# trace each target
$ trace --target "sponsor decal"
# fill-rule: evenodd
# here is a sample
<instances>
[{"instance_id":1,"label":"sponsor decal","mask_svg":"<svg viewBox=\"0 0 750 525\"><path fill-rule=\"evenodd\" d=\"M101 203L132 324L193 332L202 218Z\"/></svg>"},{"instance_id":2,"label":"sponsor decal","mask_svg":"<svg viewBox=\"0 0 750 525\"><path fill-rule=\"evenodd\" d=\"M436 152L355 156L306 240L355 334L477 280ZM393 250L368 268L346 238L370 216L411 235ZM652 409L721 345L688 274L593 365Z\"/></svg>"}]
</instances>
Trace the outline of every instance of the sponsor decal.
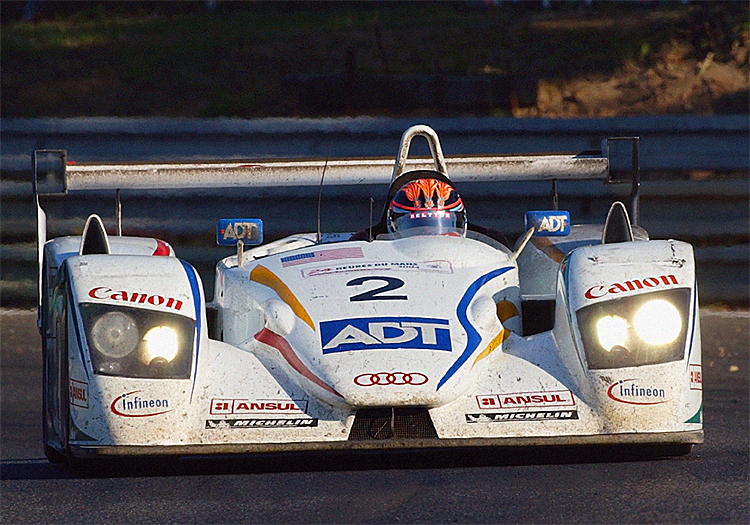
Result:
<instances>
[{"instance_id":1,"label":"sponsor decal","mask_svg":"<svg viewBox=\"0 0 750 525\"><path fill-rule=\"evenodd\" d=\"M267 428L318 427L318 418L253 418L251 419L216 419L206 420L206 429L226 429L249 428Z\"/></svg>"},{"instance_id":2,"label":"sponsor decal","mask_svg":"<svg viewBox=\"0 0 750 525\"><path fill-rule=\"evenodd\" d=\"M451 338L448 320L416 317L378 317L374 318L362 318L326 321L320 323L321 342L323 354L355 350L412 349L451 351Z\"/></svg>"},{"instance_id":3,"label":"sponsor decal","mask_svg":"<svg viewBox=\"0 0 750 525\"><path fill-rule=\"evenodd\" d=\"M286 267L318 262L351 258L364 258L363 252L361 247L350 247L346 248L341 248L317 251L294 255L281 258L282 267Z\"/></svg>"},{"instance_id":4,"label":"sponsor decal","mask_svg":"<svg viewBox=\"0 0 750 525\"><path fill-rule=\"evenodd\" d=\"M666 286L677 285L678 283L677 277L671 274L669 275L663 275L656 277L649 277L613 283L605 286L597 285L590 287L584 294L587 299L597 299L605 296L609 294L616 294Z\"/></svg>"},{"instance_id":5,"label":"sponsor decal","mask_svg":"<svg viewBox=\"0 0 750 525\"><path fill-rule=\"evenodd\" d=\"M246 244L256 245L262 243L263 239L263 224L261 219L221 219L217 221L217 245L235 245L241 240Z\"/></svg>"},{"instance_id":6,"label":"sponsor decal","mask_svg":"<svg viewBox=\"0 0 750 525\"><path fill-rule=\"evenodd\" d=\"M238 399L211 399L210 414L232 415L241 414L292 413L304 413L307 408L307 400L260 400Z\"/></svg>"},{"instance_id":7,"label":"sponsor decal","mask_svg":"<svg viewBox=\"0 0 750 525\"><path fill-rule=\"evenodd\" d=\"M452 264L448 261L436 260L438 261L416 262L365 262L353 264L332 265L309 269L303 269L301 272L303 277L310 277L340 273L380 270L387 271L411 271L445 273L453 273Z\"/></svg>"},{"instance_id":8,"label":"sponsor decal","mask_svg":"<svg viewBox=\"0 0 750 525\"><path fill-rule=\"evenodd\" d=\"M608 397L617 402L622 403L636 405L655 405L667 402L666 393L664 388L644 387L638 383L639 379L625 379L614 383L608 388L607 393Z\"/></svg>"},{"instance_id":9,"label":"sponsor decal","mask_svg":"<svg viewBox=\"0 0 750 525\"><path fill-rule=\"evenodd\" d=\"M496 422L519 421L568 420L579 420L577 410L558 410L556 411L530 411L512 412L490 413L465 414L467 423L491 423Z\"/></svg>"},{"instance_id":10,"label":"sponsor decal","mask_svg":"<svg viewBox=\"0 0 750 525\"><path fill-rule=\"evenodd\" d=\"M572 393L568 390L558 390L556 391L524 392L525 393L506 393L486 395L478 395L476 398L479 408L485 410L529 408L571 406L575 406L575 401Z\"/></svg>"},{"instance_id":11,"label":"sponsor decal","mask_svg":"<svg viewBox=\"0 0 750 525\"><path fill-rule=\"evenodd\" d=\"M160 399L146 398L136 395L143 391L133 391L121 395L115 398L110 406L111 411L118 416L127 417L148 417L160 415L167 413L173 410L169 405L168 399Z\"/></svg>"},{"instance_id":12,"label":"sponsor decal","mask_svg":"<svg viewBox=\"0 0 750 525\"><path fill-rule=\"evenodd\" d=\"M428 377L422 373L414 372L409 373L397 372L381 372L379 373L367 373L356 376L353 380L355 384L362 387L395 385L396 386L410 385L417 386L422 385L428 382Z\"/></svg>"},{"instance_id":13,"label":"sponsor decal","mask_svg":"<svg viewBox=\"0 0 750 525\"><path fill-rule=\"evenodd\" d=\"M70 380L69 395L71 405L82 408L89 408L88 395L88 384L71 378Z\"/></svg>"},{"instance_id":14,"label":"sponsor decal","mask_svg":"<svg viewBox=\"0 0 750 525\"><path fill-rule=\"evenodd\" d=\"M140 292L131 292L122 290L116 291L104 286L100 286L91 289L88 293L89 297L95 299L106 299L131 303L142 304L147 303L154 306L160 306L180 311L184 303L174 298L155 294L152 295Z\"/></svg>"},{"instance_id":15,"label":"sponsor decal","mask_svg":"<svg viewBox=\"0 0 750 525\"><path fill-rule=\"evenodd\" d=\"M702 370L701 365L693 364L689 364L690 388L692 390L702 390Z\"/></svg>"},{"instance_id":16,"label":"sponsor decal","mask_svg":"<svg viewBox=\"0 0 750 525\"><path fill-rule=\"evenodd\" d=\"M569 234L570 230L570 214L566 211L555 210L553 211L530 211L525 214L525 231L533 227L536 229L535 235L540 236L565 236Z\"/></svg>"}]
</instances>

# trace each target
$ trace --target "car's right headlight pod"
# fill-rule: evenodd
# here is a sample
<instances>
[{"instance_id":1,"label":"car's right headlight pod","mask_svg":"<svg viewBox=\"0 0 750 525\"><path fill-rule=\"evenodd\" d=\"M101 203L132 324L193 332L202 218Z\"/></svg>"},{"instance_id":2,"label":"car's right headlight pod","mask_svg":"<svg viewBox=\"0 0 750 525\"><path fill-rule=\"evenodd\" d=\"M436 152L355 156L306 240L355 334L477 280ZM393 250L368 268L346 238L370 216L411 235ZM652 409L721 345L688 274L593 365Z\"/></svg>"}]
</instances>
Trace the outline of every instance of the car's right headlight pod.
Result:
<instances>
[{"instance_id":1,"label":"car's right headlight pod","mask_svg":"<svg viewBox=\"0 0 750 525\"><path fill-rule=\"evenodd\" d=\"M89 346L92 365L96 374L125 377L163 379L187 379L190 375L192 364L195 321L187 317L171 313L128 307L87 303L81 303L79 306Z\"/></svg>"},{"instance_id":2,"label":"car's right headlight pod","mask_svg":"<svg viewBox=\"0 0 750 525\"><path fill-rule=\"evenodd\" d=\"M688 316L690 304L691 291L688 287L642 294L605 301L583 307L575 312L589 369L619 368L664 363L683 359L689 322Z\"/></svg>"}]
</instances>

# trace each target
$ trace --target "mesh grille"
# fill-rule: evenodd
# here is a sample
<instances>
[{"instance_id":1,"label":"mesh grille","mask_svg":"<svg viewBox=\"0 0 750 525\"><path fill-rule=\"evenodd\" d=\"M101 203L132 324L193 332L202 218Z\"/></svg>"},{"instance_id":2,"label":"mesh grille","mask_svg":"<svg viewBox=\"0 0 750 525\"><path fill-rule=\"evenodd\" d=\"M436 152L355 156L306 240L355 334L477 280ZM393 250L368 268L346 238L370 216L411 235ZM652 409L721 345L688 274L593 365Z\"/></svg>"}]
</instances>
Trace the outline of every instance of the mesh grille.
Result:
<instances>
[{"instance_id":1,"label":"mesh grille","mask_svg":"<svg viewBox=\"0 0 750 525\"><path fill-rule=\"evenodd\" d=\"M350 435L348 440L372 440L422 438L438 438L437 434L428 412L426 408L383 407L385 408L371 408L358 410Z\"/></svg>"}]
</instances>

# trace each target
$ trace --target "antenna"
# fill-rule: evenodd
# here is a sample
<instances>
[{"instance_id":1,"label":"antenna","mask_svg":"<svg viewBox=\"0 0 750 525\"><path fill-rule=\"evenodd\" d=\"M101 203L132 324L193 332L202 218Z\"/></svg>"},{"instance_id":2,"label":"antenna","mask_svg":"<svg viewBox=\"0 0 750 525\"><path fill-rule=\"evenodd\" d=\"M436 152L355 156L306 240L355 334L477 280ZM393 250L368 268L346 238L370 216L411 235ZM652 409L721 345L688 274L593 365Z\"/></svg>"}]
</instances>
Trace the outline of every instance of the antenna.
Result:
<instances>
[{"instance_id":1,"label":"antenna","mask_svg":"<svg viewBox=\"0 0 750 525\"><path fill-rule=\"evenodd\" d=\"M369 228L369 242L373 241L372 231L373 221L373 212L374 198L370 196L370 207Z\"/></svg>"},{"instance_id":2,"label":"antenna","mask_svg":"<svg viewBox=\"0 0 750 525\"><path fill-rule=\"evenodd\" d=\"M119 187L116 191L116 208L117 230L117 235L122 237L122 208L120 194L120 190Z\"/></svg>"},{"instance_id":3,"label":"antenna","mask_svg":"<svg viewBox=\"0 0 750 525\"><path fill-rule=\"evenodd\" d=\"M331 146L332 142L329 142L328 150L320 181L318 202L317 211L317 242L319 245L322 241L321 220L321 210L322 192L324 179L327 166L329 161L330 153Z\"/></svg>"}]
</instances>

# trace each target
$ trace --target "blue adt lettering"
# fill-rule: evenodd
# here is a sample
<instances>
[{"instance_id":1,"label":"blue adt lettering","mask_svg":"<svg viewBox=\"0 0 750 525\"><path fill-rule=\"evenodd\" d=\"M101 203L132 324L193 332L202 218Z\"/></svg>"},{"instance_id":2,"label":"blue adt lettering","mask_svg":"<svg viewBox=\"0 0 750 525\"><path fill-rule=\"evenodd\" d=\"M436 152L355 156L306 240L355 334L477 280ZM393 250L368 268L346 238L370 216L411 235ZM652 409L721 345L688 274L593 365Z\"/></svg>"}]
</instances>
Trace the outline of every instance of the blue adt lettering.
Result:
<instances>
[{"instance_id":1,"label":"blue adt lettering","mask_svg":"<svg viewBox=\"0 0 750 525\"><path fill-rule=\"evenodd\" d=\"M323 354L356 350L411 349L452 351L449 321L445 319L414 317L375 317L325 321L320 323L321 343Z\"/></svg>"}]
</instances>

